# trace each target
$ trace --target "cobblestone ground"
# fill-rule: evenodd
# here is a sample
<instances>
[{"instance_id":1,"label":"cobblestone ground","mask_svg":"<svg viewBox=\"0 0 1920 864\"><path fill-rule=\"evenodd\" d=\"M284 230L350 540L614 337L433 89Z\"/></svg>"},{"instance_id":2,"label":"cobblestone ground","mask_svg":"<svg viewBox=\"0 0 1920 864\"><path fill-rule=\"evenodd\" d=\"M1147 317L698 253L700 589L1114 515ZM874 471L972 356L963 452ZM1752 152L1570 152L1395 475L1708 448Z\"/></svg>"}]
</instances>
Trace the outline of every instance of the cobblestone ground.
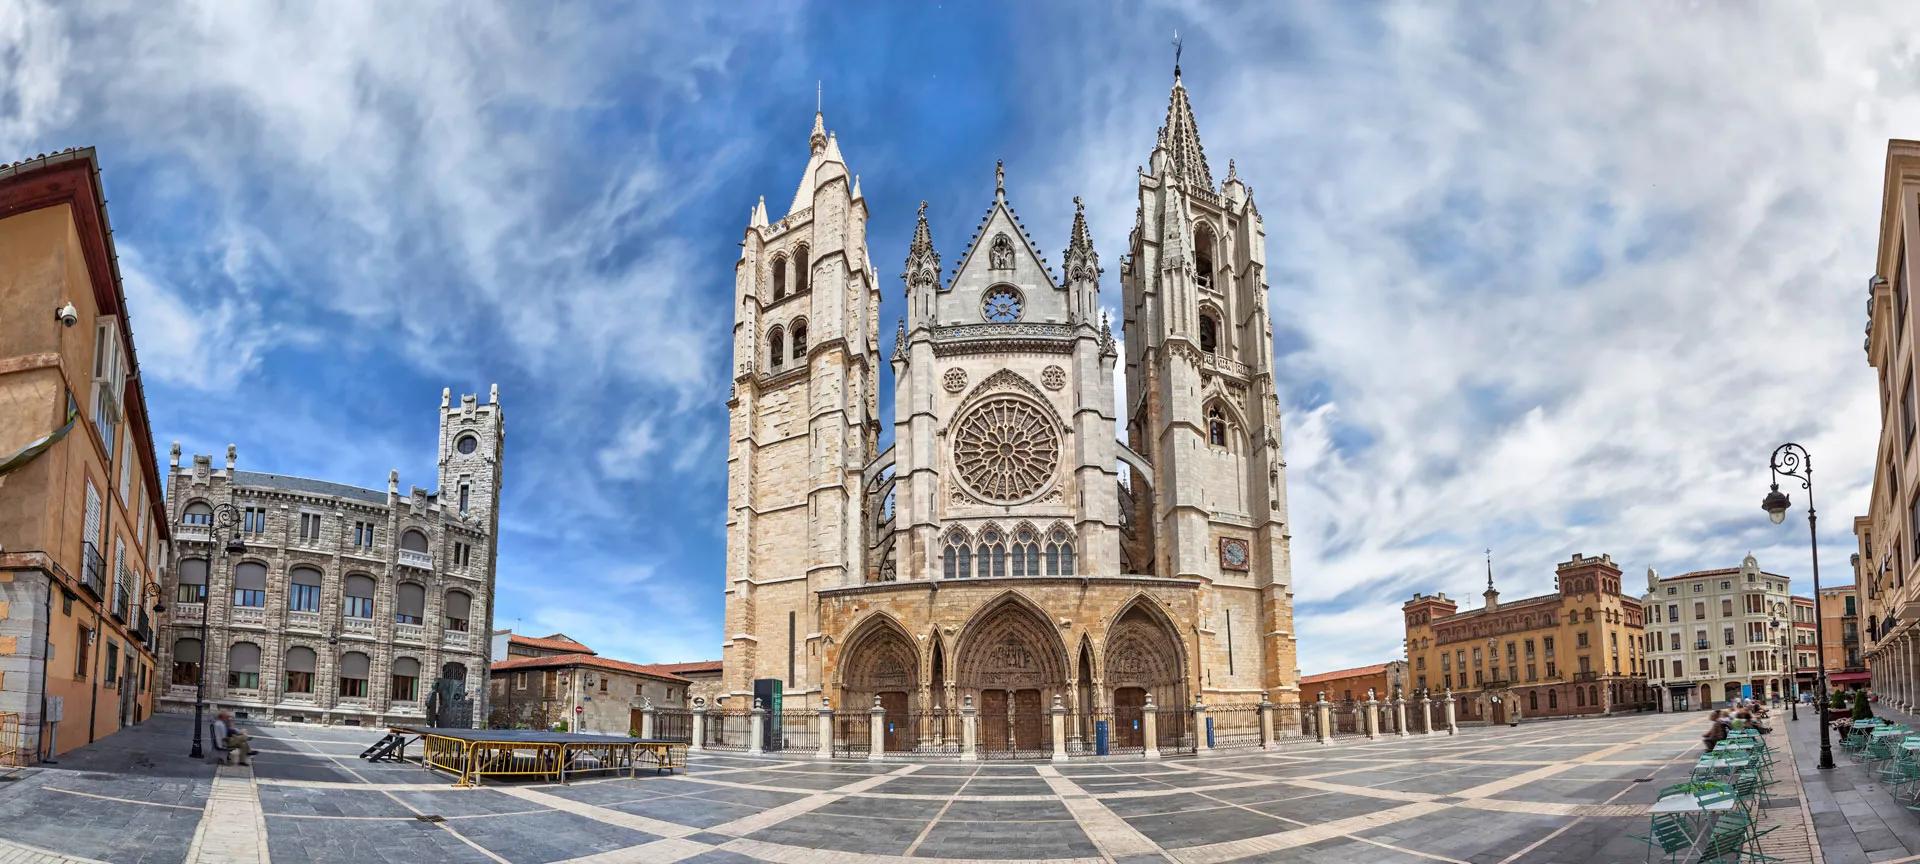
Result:
<instances>
[{"instance_id":1,"label":"cobblestone ground","mask_svg":"<svg viewBox=\"0 0 1920 864\"><path fill-rule=\"evenodd\" d=\"M1282 750L1179 759L1048 764L878 764L703 754L680 776L454 789L445 778L411 765L369 764L355 757L375 733L354 729L287 726L256 728L260 753L252 770L213 767L186 759L188 723L163 716L0 787L0 862L69 860L118 862L269 861L282 864L632 862L847 862L1029 860L1092 862L1584 862L1643 861L1644 811L1660 786L1685 778L1705 715L1645 715L1460 731L1459 735L1293 744ZM1783 770L1764 823L1779 826L1765 849L1790 861L1821 861L1796 772Z\"/></svg>"}]
</instances>

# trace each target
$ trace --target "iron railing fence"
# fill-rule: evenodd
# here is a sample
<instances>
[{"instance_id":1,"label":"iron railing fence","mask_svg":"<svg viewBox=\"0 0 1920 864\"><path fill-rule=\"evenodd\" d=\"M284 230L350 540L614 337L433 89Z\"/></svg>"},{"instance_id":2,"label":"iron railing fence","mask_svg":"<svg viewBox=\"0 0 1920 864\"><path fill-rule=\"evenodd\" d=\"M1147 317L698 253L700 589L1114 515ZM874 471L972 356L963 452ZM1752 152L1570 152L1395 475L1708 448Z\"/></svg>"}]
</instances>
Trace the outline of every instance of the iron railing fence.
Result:
<instances>
[{"instance_id":1,"label":"iron railing fence","mask_svg":"<svg viewBox=\"0 0 1920 864\"><path fill-rule=\"evenodd\" d=\"M888 752L895 752L903 742L910 745L906 748L915 756L933 758L956 758L962 753L964 732L963 719L958 711L946 709L911 712L907 717L905 727L894 726L882 744Z\"/></svg>"},{"instance_id":2,"label":"iron railing fence","mask_svg":"<svg viewBox=\"0 0 1920 864\"><path fill-rule=\"evenodd\" d=\"M654 720L653 739L692 744L692 713L687 710L661 709L656 711Z\"/></svg>"},{"instance_id":3,"label":"iron railing fence","mask_svg":"<svg viewBox=\"0 0 1920 864\"><path fill-rule=\"evenodd\" d=\"M834 757L865 758L871 751L871 716L868 712L857 712L837 713L833 719L834 740L831 747Z\"/></svg>"},{"instance_id":4,"label":"iron railing fence","mask_svg":"<svg viewBox=\"0 0 1920 864\"><path fill-rule=\"evenodd\" d=\"M1207 716L1212 728L1202 732L1210 736L1210 746L1217 750L1257 748L1263 745L1260 718L1260 706L1256 703L1233 703L1207 707Z\"/></svg>"},{"instance_id":5,"label":"iron railing fence","mask_svg":"<svg viewBox=\"0 0 1920 864\"><path fill-rule=\"evenodd\" d=\"M715 750L748 750L751 734L751 711L736 710L710 710L706 713L703 748Z\"/></svg>"},{"instance_id":6,"label":"iron railing fence","mask_svg":"<svg viewBox=\"0 0 1920 864\"><path fill-rule=\"evenodd\" d=\"M801 751L811 754L819 749L819 714L814 711L784 711L770 717L769 721L775 724L774 742L778 749L785 751Z\"/></svg>"}]
</instances>

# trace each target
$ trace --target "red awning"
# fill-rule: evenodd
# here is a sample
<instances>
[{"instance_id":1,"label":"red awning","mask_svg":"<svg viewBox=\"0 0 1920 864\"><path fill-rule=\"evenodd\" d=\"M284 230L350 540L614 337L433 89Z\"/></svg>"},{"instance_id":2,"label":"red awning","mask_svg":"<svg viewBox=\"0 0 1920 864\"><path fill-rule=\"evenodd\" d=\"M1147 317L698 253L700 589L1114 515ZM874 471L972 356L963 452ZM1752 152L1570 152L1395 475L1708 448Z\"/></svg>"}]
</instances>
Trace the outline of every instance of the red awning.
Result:
<instances>
[{"instance_id":1,"label":"red awning","mask_svg":"<svg viewBox=\"0 0 1920 864\"><path fill-rule=\"evenodd\" d=\"M1829 682L1834 684L1871 683L1871 671L1858 671L1853 672L1830 673L1827 677Z\"/></svg>"}]
</instances>

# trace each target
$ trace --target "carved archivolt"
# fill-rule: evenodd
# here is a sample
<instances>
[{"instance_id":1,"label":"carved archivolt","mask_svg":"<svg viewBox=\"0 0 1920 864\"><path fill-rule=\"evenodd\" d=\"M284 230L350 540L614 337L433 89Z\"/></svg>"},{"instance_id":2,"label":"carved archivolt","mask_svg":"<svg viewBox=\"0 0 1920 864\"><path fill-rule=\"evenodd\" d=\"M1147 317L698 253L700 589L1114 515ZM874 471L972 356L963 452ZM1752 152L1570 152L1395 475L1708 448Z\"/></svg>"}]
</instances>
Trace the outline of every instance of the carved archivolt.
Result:
<instances>
[{"instance_id":1,"label":"carved archivolt","mask_svg":"<svg viewBox=\"0 0 1920 864\"><path fill-rule=\"evenodd\" d=\"M1105 640L1104 683L1110 687L1136 687L1147 688L1178 683L1182 678L1180 654L1177 639L1164 620L1136 604L1120 617L1110 630Z\"/></svg>"},{"instance_id":2,"label":"carved archivolt","mask_svg":"<svg viewBox=\"0 0 1920 864\"><path fill-rule=\"evenodd\" d=\"M918 654L913 645L901 631L876 618L866 623L848 643L842 656L840 681L844 699L860 698L864 701L876 692L897 691L915 692L918 688L919 668Z\"/></svg>"},{"instance_id":3,"label":"carved archivolt","mask_svg":"<svg viewBox=\"0 0 1920 864\"><path fill-rule=\"evenodd\" d=\"M1068 677L1067 661L1057 635L1047 621L1024 604L1009 599L994 607L967 629L955 654L958 683L961 687L1008 689L1037 688L1052 692L1061 689Z\"/></svg>"}]
</instances>

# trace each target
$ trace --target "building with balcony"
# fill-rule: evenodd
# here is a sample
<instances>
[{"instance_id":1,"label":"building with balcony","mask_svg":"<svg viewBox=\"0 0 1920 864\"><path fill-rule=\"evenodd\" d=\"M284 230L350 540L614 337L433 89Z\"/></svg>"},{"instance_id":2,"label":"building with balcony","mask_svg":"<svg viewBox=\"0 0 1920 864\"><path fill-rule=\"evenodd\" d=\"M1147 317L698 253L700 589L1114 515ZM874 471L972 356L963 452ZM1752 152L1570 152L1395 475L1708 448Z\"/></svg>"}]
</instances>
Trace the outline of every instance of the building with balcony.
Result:
<instances>
[{"instance_id":1,"label":"building with balcony","mask_svg":"<svg viewBox=\"0 0 1920 864\"><path fill-rule=\"evenodd\" d=\"M1793 613L1792 660L1791 673L1795 683L1794 694L1818 692L1819 667L1816 636L1818 627L1814 600L1810 597L1795 595L1791 599Z\"/></svg>"},{"instance_id":2,"label":"building with balcony","mask_svg":"<svg viewBox=\"0 0 1920 864\"><path fill-rule=\"evenodd\" d=\"M0 754L0 762L34 762L86 744L150 716L156 665L149 610L157 597L146 589L169 555L170 544L146 403L95 152L89 147L0 166L0 715L19 723L20 735L3 740L18 753Z\"/></svg>"},{"instance_id":3,"label":"building with balcony","mask_svg":"<svg viewBox=\"0 0 1920 864\"><path fill-rule=\"evenodd\" d=\"M1702 710L1740 698L1787 698L1794 687L1788 645L1797 635L1789 577L1762 571L1753 556L1748 554L1739 567L1704 570L1663 578L1649 568L1647 592L1641 599L1647 614L1646 628L1651 641L1648 653L1648 680L1659 693L1662 711Z\"/></svg>"},{"instance_id":4,"label":"building with balcony","mask_svg":"<svg viewBox=\"0 0 1920 864\"><path fill-rule=\"evenodd\" d=\"M1822 587L1818 611L1821 647L1821 665L1825 670L1830 688L1865 688L1871 685L1871 675L1865 661L1863 631L1867 623L1859 613L1862 599L1856 584Z\"/></svg>"},{"instance_id":5,"label":"building with balcony","mask_svg":"<svg viewBox=\"0 0 1920 864\"><path fill-rule=\"evenodd\" d=\"M1652 704L1642 666L1645 643L1640 604L1621 592L1621 573L1609 556L1575 556L1556 566L1556 593L1502 602L1489 569L1484 608L1462 611L1444 594L1418 594L1403 605L1409 680L1414 690L1463 695L1459 716L1462 720L1504 723L1517 705L1522 717L1599 715L1645 709Z\"/></svg>"},{"instance_id":6,"label":"building with balcony","mask_svg":"<svg viewBox=\"0 0 1920 864\"><path fill-rule=\"evenodd\" d=\"M475 723L487 717L482 673L489 665L504 421L496 387L487 402L443 392L440 407L437 489L400 492L397 472L390 473L385 492L314 479L238 470L236 449L229 445L223 468L202 454L183 467L178 443L172 449L166 504L177 541L176 564L166 574L170 618L160 650L167 680L161 703L175 710L190 710L203 671L207 702L244 716L353 725L422 721L432 688L464 692ZM236 509L232 530L221 527L215 513L225 504ZM229 553L224 541L237 536L245 551Z\"/></svg>"},{"instance_id":7,"label":"building with balcony","mask_svg":"<svg viewBox=\"0 0 1920 864\"><path fill-rule=\"evenodd\" d=\"M1868 291L1865 354L1874 371L1881 421L1877 442L1868 515L1854 521L1858 549L1854 556L1857 605L1864 614L1861 649L1874 689L1886 700L1908 711L1920 704L1920 572L1920 453L1916 453L1916 437L1920 437L1920 388L1916 384L1916 340L1911 282L1920 256L1920 141L1893 140L1888 143L1874 272Z\"/></svg>"}]
</instances>

